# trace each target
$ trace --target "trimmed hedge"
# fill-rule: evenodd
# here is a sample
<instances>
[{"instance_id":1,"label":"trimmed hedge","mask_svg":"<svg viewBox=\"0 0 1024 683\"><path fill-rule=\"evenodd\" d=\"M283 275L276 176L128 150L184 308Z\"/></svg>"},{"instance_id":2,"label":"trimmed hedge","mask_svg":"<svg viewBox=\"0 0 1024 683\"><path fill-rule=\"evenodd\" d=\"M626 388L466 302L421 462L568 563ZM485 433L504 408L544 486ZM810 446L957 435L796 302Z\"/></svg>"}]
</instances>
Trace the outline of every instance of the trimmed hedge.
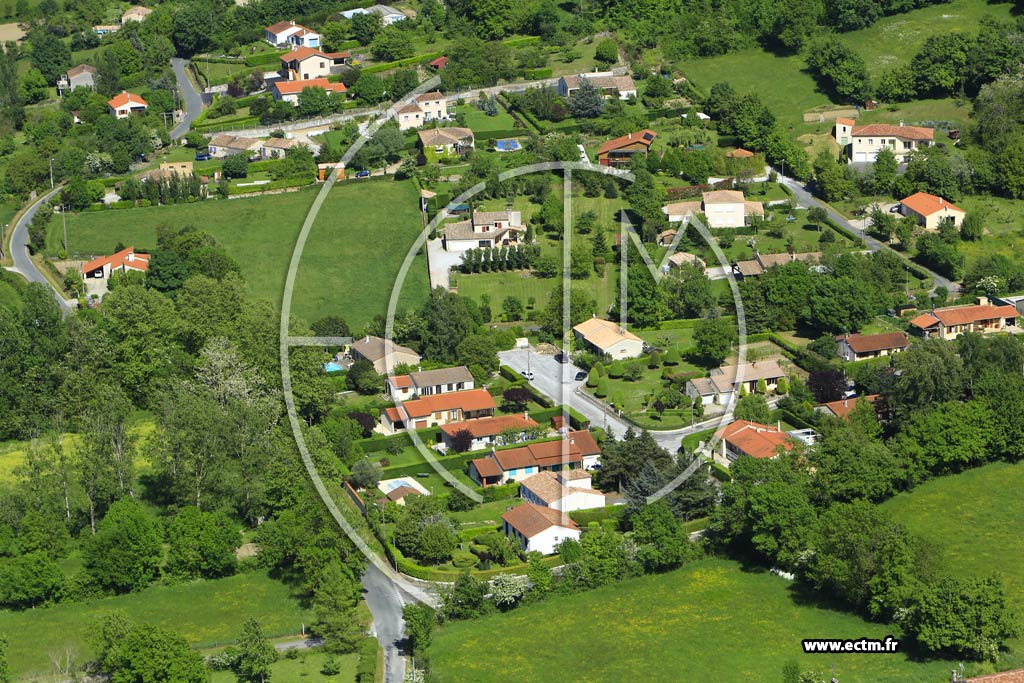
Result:
<instances>
[{"instance_id":1,"label":"trimmed hedge","mask_svg":"<svg viewBox=\"0 0 1024 683\"><path fill-rule=\"evenodd\" d=\"M515 137L521 137L527 135L528 131L524 129L500 129L496 130L483 131L478 133L474 133L476 139L482 141L487 141Z\"/></svg>"},{"instance_id":2,"label":"trimmed hedge","mask_svg":"<svg viewBox=\"0 0 1024 683\"><path fill-rule=\"evenodd\" d=\"M592 522L602 522L605 520L613 520L620 523L625 511L625 506L619 505L583 510L576 510L569 513L569 517L581 527L586 527Z\"/></svg>"},{"instance_id":3,"label":"trimmed hedge","mask_svg":"<svg viewBox=\"0 0 1024 683\"><path fill-rule=\"evenodd\" d=\"M507 365L501 365L499 368L499 375L512 382L526 382L526 379L519 373Z\"/></svg>"},{"instance_id":4,"label":"trimmed hedge","mask_svg":"<svg viewBox=\"0 0 1024 683\"><path fill-rule=\"evenodd\" d=\"M229 194L234 196L241 195L265 192L274 190L305 186L313 183L315 179L286 179L271 181L270 183L241 187L230 187Z\"/></svg>"},{"instance_id":5,"label":"trimmed hedge","mask_svg":"<svg viewBox=\"0 0 1024 683\"><path fill-rule=\"evenodd\" d=\"M524 70L524 75L527 80L539 80L551 78L553 75L553 69L550 67L545 67L541 68L529 68Z\"/></svg>"},{"instance_id":6,"label":"trimmed hedge","mask_svg":"<svg viewBox=\"0 0 1024 683\"><path fill-rule=\"evenodd\" d=\"M386 450L388 444L394 442L398 442L402 448L413 446L413 441L407 432L402 432L398 434L390 436L375 436L353 442L360 446L365 454L378 453ZM431 429L419 430L417 432L424 443L435 443L439 440L440 428L429 428Z\"/></svg>"},{"instance_id":7,"label":"trimmed hedge","mask_svg":"<svg viewBox=\"0 0 1024 683\"><path fill-rule=\"evenodd\" d=\"M443 52L435 52L427 54L415 56L391 62L371 65L362 69L363 72L370 73L375 73L401 67L426 61L430 61L439 57L443 56Z\"/></svg>"},{"instance_id":8,"label":"trimmed hedge","mask_svg":"<svg viewBox=\"0 0 1024 683\"><path fill-rule=\"evenodd\" d=\"M688 533L692 533L696 531L700 531L705 529L709 526L710 520L709 516L683 522L682 525L683 529Z\"/></svg>"},{"instance_id":9,"label":"trimmed hedge","mask_svg":"<svg viewBox=\"0 0 1024 683\"><path fill-rule=\"evenodd\" d=\"M717 462L711 462L711 467L710 472L713 477L723 482L728 482L732 480L732 476L730 470Z\"/></svg>"},{"instance_id":10,"label":"trimmed hedge","mask_svg":"<svg viewBox=\"0 0 1024 683\"><path fill-rule=\"evenodd\" d=\"M262 66L279 63L281 55L286 54L287 51L278 51L274 52L268 52L254 55L250 55L245 58L244 63L248 66L254 67L257 66Z\"/></svg>"},{"instance_id":11,"label":"trimmed hedge","mask_svg":"<svg viewBox=\"0 0 1024 683\"><path fill-rule=\"evenodd\" d=\"M380 647L378 640L374 637L368 636L359 641L357 647L357 651L359 656L356 668L356 683L374 683L376 678L378 654Z\"/></svg>"}]
</instances>

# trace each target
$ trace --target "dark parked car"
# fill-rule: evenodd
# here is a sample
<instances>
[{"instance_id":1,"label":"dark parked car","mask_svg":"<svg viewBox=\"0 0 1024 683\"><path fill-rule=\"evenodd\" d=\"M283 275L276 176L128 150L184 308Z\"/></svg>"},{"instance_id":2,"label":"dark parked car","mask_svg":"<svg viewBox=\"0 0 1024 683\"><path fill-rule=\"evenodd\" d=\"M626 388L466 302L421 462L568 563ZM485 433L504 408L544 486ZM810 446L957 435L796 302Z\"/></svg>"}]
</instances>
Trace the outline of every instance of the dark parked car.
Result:
<instances>
[{"instance_id":1,"label":"dark parked car","mask_svg":"<svg viewBox=\"0 0 1024 683\"><path fill-rule=\"evenodd\" d=\"M209 160L213 158L211 154L207 152L197 152L195 155L195 161L205 161Z\"/></svg>"},{"instance_id":2,"label":"dark parked car","mask_svg":"<svg viewBox=\"0 0 1024 683\"><path fill-rule=\"evenodd\" d=\"M575 380L578 381L582 381L587 379L589 374L585 371L581 370L581 371L577 372L575 376Z\"/></svg>"},{"instance_id":3,"label":"dark parked car","mask_svg":"<svg viewBox=\"0 0 1024 683\"><path fill-rule=\"evenodd\" d=\"M355 174L355 178L366 178L370 177L370 172L366 170L362 170L364 171L359 171Z\"/></svg>"},{"instance_id":4,"label":"dark parked car","mask_svg":"<svg viewBox=\"0 0 1024 683\"><path fill-rule=\"evenodd\" d=\"M562 364L566 364L570 361L566 353L559 353L554 356L556 361Z\"/></svg>"},{"instance_id":5,"label":"dark parked car","mask_svg":"<svg viewBox=\"0 0 1024 683\"><path fill-rule=\"evenodd\" d=\"M901 204L898 203L889 208L889 212L892 213L900 213L901 211Z\"/></svg>"}]
</instances>

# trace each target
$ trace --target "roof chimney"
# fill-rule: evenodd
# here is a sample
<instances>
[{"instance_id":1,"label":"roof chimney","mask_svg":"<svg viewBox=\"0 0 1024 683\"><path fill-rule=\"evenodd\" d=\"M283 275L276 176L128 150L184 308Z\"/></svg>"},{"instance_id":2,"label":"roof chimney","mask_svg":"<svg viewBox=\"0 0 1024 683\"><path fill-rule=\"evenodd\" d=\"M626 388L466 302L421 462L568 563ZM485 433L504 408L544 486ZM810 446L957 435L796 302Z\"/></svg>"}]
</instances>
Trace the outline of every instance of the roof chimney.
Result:
<instances>
[{"instance_id":1,"label":"roof chimney","mask_svg":"<svg viewBox=\"0 0 1024 683\"><path fill-rule=\"evenodd\" d=\"M899 122L899 126L902 127L904 126L904 121L901 119Z\"/></svg>"},{"instance_id":2,"label":"roof chimney","mask_svg":"<svg viewBox=\"0 0 1024 683\"><path fill-rule=\"evenodd\" d=\"M528 420L529 418L528 411L524 411L523 417L524 415L524 420Z\"/></svg>"}]
</instances>

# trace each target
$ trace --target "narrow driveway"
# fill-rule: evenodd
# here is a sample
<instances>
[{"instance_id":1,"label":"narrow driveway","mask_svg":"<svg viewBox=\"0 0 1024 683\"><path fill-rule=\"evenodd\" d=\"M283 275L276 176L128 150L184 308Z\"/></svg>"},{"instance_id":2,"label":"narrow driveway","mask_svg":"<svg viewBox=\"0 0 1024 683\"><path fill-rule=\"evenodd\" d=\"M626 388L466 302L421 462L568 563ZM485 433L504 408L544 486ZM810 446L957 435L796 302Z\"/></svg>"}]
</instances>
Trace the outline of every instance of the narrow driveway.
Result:
<instances>
[{"instance_id":1,"label":"narrow driveway","mask_svg":"<svg viewBox=\"0 0 1024 683\"><path fill-rule=\"evenodd\" d=\"M891 247L868 235L863 228L854 224L826 204L815 198L806 187L798 181L787 177L779 176L780 181L792 190L796 200L803 205L823 208L834 222L859 236L863 238L870 251L875 252L884 249L891 250L905 260L905 256L896 252ZM922 269L932 277L934 284L933 288L942 286L951 292L959 291L959 285L933 271L915 263L915 267Z\"/></svg>"},{"instance_id":2,"label":"narrow driveway","mask_svg":"<svg viewBox=\"0 0 1024 683\"><path fill-rule=\"evenodd\" d=\"M39 207L56 195L62 189L58 187L41 196L24 212L12 231L9 249L13 262L13 266L10 270L18 273L24 277L30 282L36 282L44 284L51 290L61 307L63 315L68 315L76 304L63 298L62 293L56 290L45 277L32 260L29 248L28 226L35 215Z\"/></svg>"},{"instance_id":3,"label":"narrow driveway","mask_svg":"<svg viewBox=\"0 0 1024 683\"><path fill-rule=\"evenodd\" d=\"M181 138L189 132L191 122L197 118L202 111L203 103L201 95L195 88L187 73L188 60L177 58L172 58L171 65L175 75L182 101L181 105L184 111L184 116L171 132L172 139Z\"/></svg>"},{"instance_id":4,"label":"narrow driveway","mask_svg":"<svg viewBox=\"0 0 1024 683\"><path fill-rule=\"evenodd\" d=\"M442 287L447 291L450 287L450 269L460 265L462 254L457 252L449 252L444 249L441 238L426 241L430 281L430 288Z\"/></svg>"}]
</instances>

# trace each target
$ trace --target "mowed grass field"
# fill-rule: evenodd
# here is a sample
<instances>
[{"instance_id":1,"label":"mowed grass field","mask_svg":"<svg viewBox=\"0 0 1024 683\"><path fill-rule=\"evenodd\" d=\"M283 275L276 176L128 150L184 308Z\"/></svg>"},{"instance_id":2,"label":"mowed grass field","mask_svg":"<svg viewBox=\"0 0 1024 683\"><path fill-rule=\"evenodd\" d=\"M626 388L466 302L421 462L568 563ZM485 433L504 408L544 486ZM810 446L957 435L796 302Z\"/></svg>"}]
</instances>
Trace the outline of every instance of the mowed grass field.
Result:
<instances>
[{"instance_id":1,"label":"mowed grass field","mask_svg":"<svg viewBox=\"0 0 1024 683\"><path fill-rule=\"evenodd\" d=\"M729 82L738 93L757 93L771 110L787 127L792 126L802 133L815 132L802 124L802 114L816 107L830 104L830 97L818 89L816 81L805 69L805 58L800 55L778 55L756 48L715 57L682 61L675 65L702 90L707 91L717 82ZM863 58L872 77L877 77L894 66L907 65L929 36L941 33L957 32L967 34L975 33L982 17L1010 18L1013 4L983 0L955 0L945 4L939 4L881 19L868 28L853 32L837 34L836 38L849 46ZM942 115L913 116L913 111L907 120L927 119L942 120Z\"/></svg>"},{"instance_id":2,"label":"mowed grass field","mask_svg":"<svg viewBox=\"0 0 1024 683\"><path fill-rule=\"evenodd\" d=\"M1024 463L1009 464L1000 462L991 464L956 475L934 479L883 504L890 513L913 532L936 546L944 569L961 576L987 576L996 571L1002 577L1010 606L1018 616L1024 615L1024 506L1020 493L1024 486ZM1024 666L1024 639L1017 639L1012 645L1010 660L1015 666Z\"/></svg>"},{"instance_id":3,"label":"mowed grass field","mask_svg":"<svg viewBox=\"0 0 1024 683\"><path fill-rule=\"evenodd\" d=\"M310 322L326 314L341 315L356 333L376 315L385 315L405 257L421 233L418 190L411 181L381 181L336 184L322 207L305 246L298 272L292 304L293 313ZM422 249L413 259L402 284L398 310L421 305L430 289L426 257Z\"/></svg>"},{"instance_id":4,"label":"mowed grass field","mask_svg":"<svg viewBox=\"0 0 1024 683\"><path fill-rule=\"evenodd\" d=\"M892 655L865 654L828 658L802 654L802 638L847 638L899 636L890 626L866 622L848 613L800 603L790 591L791 583L770 573L747 573L735 561L705 560L675 572L641 578L576 595L552 597L541 603L475 620L447 624L436 633L430 651L434 682L441 683L471 683L519 680L541 683L565 680L569 670L572 680L592 683L630 681L779 681L784 663L795 659L801 668L829 674L832 663L839 681L931 683L948 679L948 661L914 662L904 653Z\"/></svg>"},{"instance_id":5,"label":"mowed grass field","mask_svg":"<svg viewBox=\"0 0 1024 683\"><path fill-rule=\"evenodd\" d=\"M386 181L367 183L339 183L329 196L307 241L297 279L291 312L310 323L327 314L340 314L357 330L376 314L385 314L391 290L403 259L419 232L418 197L413 183ZM277 195L133 209L82 213L70 217L68 227L72 258L84 258L111 253L118 242L144 250L156 247L156 227L164 224L180 228L191 224L211 233L239 263L252 296L280 307L288 265L299 232L319 187ZM425 256L418 256L409 271L401 305L417 305L425 298L428 284ZM60 249L62 227L58 218L51 223L48 238L48 251L51 256Z\"/></svg>"},{"instance_id":6,"label":"mowed grass field","mask_svg":"<svg viewBox=\"0 0 1024 683\"><path fill-rule=\"evenodd\" d=\"M69 216L68 223L70 254L73 259L110 254L118 243L133 246L139 250L156 248L156 227L163 225L178 227L193 225L213 235L239 264L252 296L280 306L286 272L295 240L316 193L315 188L269 196L226 200L211 200L189 204L81 213ZM57 216L51 223L48 235L48 254L52 256L60 249L62 223Z\"/></svg>"},{"instance_id":7,"label":"mowed grass field","mask_svg":"<svg viewBox=\"0 0 1024 683\"><path fill-rule=\"evenodd\" d=\"M23 679L31 675L47 673L50 669L49 653L61 653L68 644L76 651L79 661L87 660L93 653L90 636L98 619L111 612L121 610L132 620L171 629L181 634L195 647L210 647L235 641L246 618L255 617L269 637L299 634L302 623L309 623L310 615L291 594L287 586L270 578L263 572L251 572L227 578L172 586L156 586L137 593L81 603L63 604L48 608L16 612L0 611L0 631L10 640L8 653L12 674Z\"/></svg>"}]
</instances>

